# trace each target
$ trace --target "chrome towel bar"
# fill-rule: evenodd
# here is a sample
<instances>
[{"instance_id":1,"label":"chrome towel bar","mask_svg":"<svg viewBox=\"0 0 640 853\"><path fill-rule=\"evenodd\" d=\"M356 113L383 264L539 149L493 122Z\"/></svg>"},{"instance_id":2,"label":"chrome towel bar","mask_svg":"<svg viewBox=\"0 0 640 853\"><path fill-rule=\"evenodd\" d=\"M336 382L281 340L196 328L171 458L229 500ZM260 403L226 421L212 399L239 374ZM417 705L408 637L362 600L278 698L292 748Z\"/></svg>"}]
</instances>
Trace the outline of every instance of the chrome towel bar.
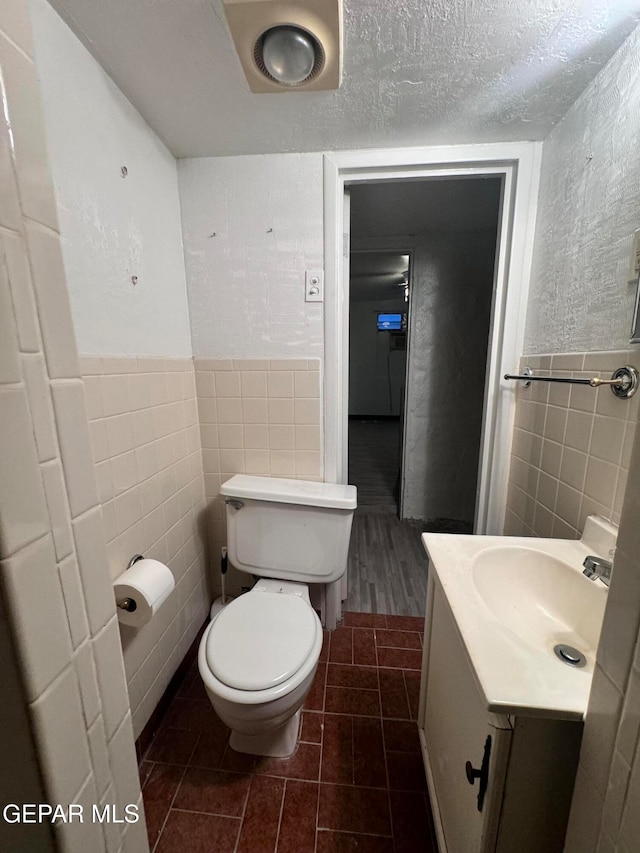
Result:
<instances>
[{"instance_id":1,"label":"chrome towel bar","mask_svg":"<svg viewBox=\"0 0 640 853\"><path fill-rule=\"evenodd\" d=\"M626 399L634 395L638 387L639 381L639 374L635 367L625 366L615 370L610 379L606 379L599 377L584 378L545 376L535 376L530 367L525 367L522 374L504 374L504 380L519 380L523 382L523 387L529 387L532 381L586 385L595 388L605 385L609 386L616 397Z\"/></svg>"}]
</instances>

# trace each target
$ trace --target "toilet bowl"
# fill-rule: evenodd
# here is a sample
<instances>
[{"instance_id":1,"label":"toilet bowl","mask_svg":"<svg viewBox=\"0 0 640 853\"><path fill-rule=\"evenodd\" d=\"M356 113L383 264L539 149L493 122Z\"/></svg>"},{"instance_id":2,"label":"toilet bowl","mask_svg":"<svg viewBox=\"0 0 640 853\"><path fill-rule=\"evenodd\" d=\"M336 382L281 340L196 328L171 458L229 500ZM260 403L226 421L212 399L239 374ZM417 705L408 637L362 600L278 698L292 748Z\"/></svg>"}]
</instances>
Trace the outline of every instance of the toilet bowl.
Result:
<instances>
[{"instance_id":1,"label":"toilet bowl","mask_svg":"<svg viewBox=\"0 0 640 853\"><path fill-rule=\"evenodd\" d=\"M323 640L321 623L309 600L308 589L302 584L264 579L249 592L229 604L208 626L200 644L198 666L208 696L218 716L232 731L230 744L236 751L260 755L285 757L293 753L298 735L300 711L315 676Z\"/></svg>"},{"instance_id":2,"label":"toilet bowl","mask_svg":"<svg viewBox=\"0 0 640 853\"><path fill-rule=\"evenodd\" d=\"M345 574L352 519L356 504L356 488L351 486L241 475L234 476L220 488L227 505L228 552L231 564L260 578L251 591L234 600L217 613L203 635L199 648L198 667L208 696L218 716L231 730L230 746L237 751L258 755L286 757L293 753L297 741L301 709L315 676L323 640L322 625L310 602L308 583L333 583Z\"/></svg>"}]
</instances>

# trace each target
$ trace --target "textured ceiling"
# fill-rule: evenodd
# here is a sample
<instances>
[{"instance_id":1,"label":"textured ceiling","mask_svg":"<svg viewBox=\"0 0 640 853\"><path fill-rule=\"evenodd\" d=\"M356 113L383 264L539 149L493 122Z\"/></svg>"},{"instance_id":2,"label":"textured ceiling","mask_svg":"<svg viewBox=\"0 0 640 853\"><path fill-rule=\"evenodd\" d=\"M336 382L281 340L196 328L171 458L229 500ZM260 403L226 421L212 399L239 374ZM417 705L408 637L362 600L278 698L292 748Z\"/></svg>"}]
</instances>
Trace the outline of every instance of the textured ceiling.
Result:
<instances>
[{"instance_id":1,"label":"textured ceiling","mask_svg":"<svg viewBox=\"0 0 640 853\"><path fill-rule=\"evenodd\" d=\"M188 156L307 151L543 138L612 55L640 19L640 0L345 0L344 79L339 91L274 94L250 94L230 36L220 0L52 0L52 3L176 156Z\"/></svg>"}]
</instances>

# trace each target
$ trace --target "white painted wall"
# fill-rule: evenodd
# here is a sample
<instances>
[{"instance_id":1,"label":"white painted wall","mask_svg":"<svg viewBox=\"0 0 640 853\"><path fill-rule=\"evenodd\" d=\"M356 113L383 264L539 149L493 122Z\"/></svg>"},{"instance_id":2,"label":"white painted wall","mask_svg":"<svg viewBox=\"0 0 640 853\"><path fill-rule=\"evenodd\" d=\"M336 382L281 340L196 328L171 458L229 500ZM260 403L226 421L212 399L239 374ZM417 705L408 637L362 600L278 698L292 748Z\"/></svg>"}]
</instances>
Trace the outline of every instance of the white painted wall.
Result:
<instances>
[{"instance_id":1,"label":"white painted wall","mask_svg":"<svg viewBox=\"0 0 640 853\"><path fill-rule=\"evenodd\" d=\"M569 352L624 349L628 344L635 288L627 280L633 230L640 228L640 88L640 30L635 31L553 130L544 143L536 233L525 342L525 353Z\"/></svg>"},{"instance_id":2,"label":"white painted wall","mask_svg":"<svg viewBox=\"0 0 640 853\"><path fill-rule=\"evenodd\" d=\"M79 352L103 355L190 356L191 350L182 245L176 162L168 150L46 0L31 0L37 66L42 92L51 165L57 192L64 258ZM123 164L129 170L126 179L119 173ZM135 287L130 279L133 275L139 277Z\"/></svg>"},{"instance_id":3,"label":"white painted wall","mask_svg":"<svg viewBox=\"0 0 640 853\"><path fill-rule=\"evenodd\" d=\"M403 516L431 520L438 517L474 521L487 352L496 239L495 231L476 231L434 234L416 244L413 257L407 395L405 458L411 460L404 470Z\"/></svg>"},{"instance_id":4,"label":"white painted wall","mask_svg":"<svg viewBox=\"0 0 640 853\"><path fill-rule=\"evenodd\" d=\"M196 356L249 358L322 356L323 345L323 304L304 302L304 269L323 269L322 155L318 153L190 159L178 161L178 169L193 348Z\"/></svg>"},{"instance_id":5,"label":"white painted wall","mask_svg":"<svg viewBox=\"0 0 640 853\"><path fill-rule=\"evenodd\" d=\"M399 416L402 396L402 389L405 383L406 350L390 350L390 333L377 331L377 316L378 312L405 313L409 310L403 298L392 300L351 302L349 312L350 325L349 398L349 415L371 416L376 415Z\"/></svg>"}]
</instances>

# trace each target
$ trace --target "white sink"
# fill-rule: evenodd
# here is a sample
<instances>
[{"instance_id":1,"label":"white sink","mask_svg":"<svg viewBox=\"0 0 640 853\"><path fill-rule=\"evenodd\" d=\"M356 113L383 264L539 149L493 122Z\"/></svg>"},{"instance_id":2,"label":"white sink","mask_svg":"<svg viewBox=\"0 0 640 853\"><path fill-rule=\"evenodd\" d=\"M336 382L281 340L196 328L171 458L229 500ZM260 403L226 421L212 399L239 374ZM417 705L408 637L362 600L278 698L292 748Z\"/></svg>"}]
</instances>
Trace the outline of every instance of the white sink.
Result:
<instances>
[{"instance_id":1,"label":"white sink","mask_svg":"<svg viewBox=\"0 0 640 853\"><path fill-rule=\"evenodd\" d=\"M576 648L589 659L595 654L606 602L606 590L602 585L588 580L576 567L552 555L532 548L504 545L483 550L472 560L471 571L473 582L481 598L501 624L535 648L552 653L557 644L566 644Z\"/></svg>"},{"instance_id":2,"label":"white sink","mask_svg":"<svg viewBox=\"0 0 640 853\"><path fill-rule=\"evenodd\" d=\"M467 536L424 533L421 538L430 558L430 567L448 602L488 710L500 714L515 714L562 719L581 719L586 711L600 632L606 604L607 589L600 580L592 581L582 574L584 559L588 554L606 556L615 543L617 529L605 520L589 517L581 540L558 540L523 537ZM585 656L581 666L572 666L554 652L555 646L568 646Z\"/></svg>"}]
</instances>

